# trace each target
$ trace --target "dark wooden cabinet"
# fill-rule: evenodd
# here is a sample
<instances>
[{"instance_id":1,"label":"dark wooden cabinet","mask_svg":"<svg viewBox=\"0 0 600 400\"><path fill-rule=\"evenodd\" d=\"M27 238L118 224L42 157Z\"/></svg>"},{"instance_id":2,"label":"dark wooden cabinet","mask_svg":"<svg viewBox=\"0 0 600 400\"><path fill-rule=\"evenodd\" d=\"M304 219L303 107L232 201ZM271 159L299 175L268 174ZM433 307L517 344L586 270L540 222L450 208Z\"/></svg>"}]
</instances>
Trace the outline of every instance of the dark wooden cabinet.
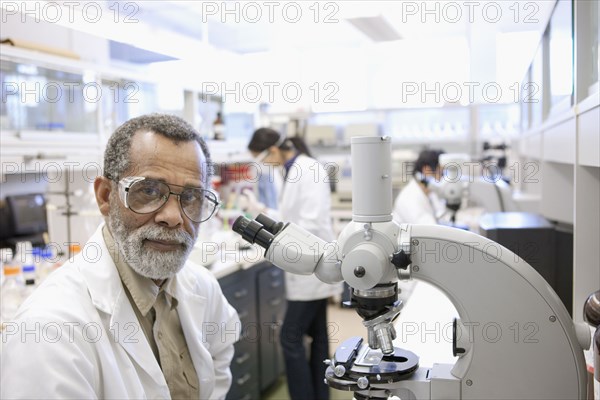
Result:
<instances>
[{"instance_id":1,"label":"dark wooden cabinet","mask_svg":"<svg viewBox=\"0 0 600 400\"><path fill-rule=\"evenodd\" d=\"M218 280L222 290L229 303L237 310L241 323L241 338L235 345L235 353L231 364L232 380L231 388L226 398L229 400L260 399L260 393L275 383L284 371L283 358L279 341L279 333L286 307L284 273L269 262L262 262L246 270L239 270Z\"/></svg>"},{"instance_id":2,"label":"dark wooden cabinet","mask_svg":"<svg viewBox=\"0 0 600 400\"><path fill-rule=\"evenodd\" d=\"M286 302L285 284L283 271L271 265L257 271L257 285L259 300L258 314L263 328L259 347L261 362L260 368L261 374L261 390L265 390L277 381L278 377L284 372L284 364L282 351L279 336L285 312Z\"/></svg>"},{"instance_id":3,"label":"dark wooden cabinet","mask_svg":"<svg viewBox=\"0 0 600 400\"><path fill-rule=\"evenodd\" d=\"M235 352L231 364L232 382L231 387L226 398L229 400L256 399L260 398L258 347L258 341L247 334L248 330L259 322L257 312L255 272L250 269L237 271L224 277L219 280L223 293L229 302L236 310L241 323L241 338L235 345Z\"/></svg>"}]
</instances>

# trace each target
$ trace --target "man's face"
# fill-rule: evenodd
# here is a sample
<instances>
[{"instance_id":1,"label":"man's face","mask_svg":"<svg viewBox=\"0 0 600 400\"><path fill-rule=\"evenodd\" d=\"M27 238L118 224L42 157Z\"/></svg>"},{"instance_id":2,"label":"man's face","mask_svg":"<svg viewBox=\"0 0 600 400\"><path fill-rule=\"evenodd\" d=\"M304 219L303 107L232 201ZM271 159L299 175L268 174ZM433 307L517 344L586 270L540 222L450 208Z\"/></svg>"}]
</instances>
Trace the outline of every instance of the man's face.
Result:
<instances>
[{"instance_id":1,"label":"man's face","mask_svg":"<svg viewBox=\"0 0 600 400\"><path fill-rule=\"evenodd\" d=\"M149 214L138 214L126 208L120 198L114 185L109 197L110 209L108 215L108 225L121 252L131 267L140 275L153 279L167 279L181 270L198 236L199 224L192 221L183 213L177 196L171 195L166 203L158 210ZM203 170L206 166L206 159L197 141L181 142L177 144L162 136L154 133L141 131L136 133L132 141L130 153L131 167L120 179L129 176L139 176L163 181L169 184L193 187L203 187ZM181 192L181 187L173 186L170 191L177 193Z\"/></svg>"}]
</instances>

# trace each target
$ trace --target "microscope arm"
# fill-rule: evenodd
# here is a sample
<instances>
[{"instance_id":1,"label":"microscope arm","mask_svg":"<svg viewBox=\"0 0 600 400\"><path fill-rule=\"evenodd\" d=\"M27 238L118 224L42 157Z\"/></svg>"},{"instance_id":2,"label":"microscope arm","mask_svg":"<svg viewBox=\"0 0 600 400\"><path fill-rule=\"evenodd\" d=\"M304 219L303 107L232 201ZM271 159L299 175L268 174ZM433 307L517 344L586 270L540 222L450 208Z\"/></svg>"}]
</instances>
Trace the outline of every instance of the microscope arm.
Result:
<instances>
[{"instance_id":1,"label":"microscope arm","mask_svg":"<svg viewBox=\"0 0 600 400\"><path fill-rule=\"evenodd\" d=\"M434 225L411 225L409 229L411 241L412 277L432 284L443 291L453 304L460 315L455 327L453 348L458 359L449 372L457 381L446 379L436 382L439 388L444 387L462 394L462 398L480 399L491 398L516 399L586 399L586 371L582 348L589 348L589 331L582 325L575 325L560 299L545 280L528 264L503 246L470 232ZM398 389L414 386L419 380L416 373L410 380L395 384ZM443 371L438 364L432 370Z\"/></svg>"}]
</instances>

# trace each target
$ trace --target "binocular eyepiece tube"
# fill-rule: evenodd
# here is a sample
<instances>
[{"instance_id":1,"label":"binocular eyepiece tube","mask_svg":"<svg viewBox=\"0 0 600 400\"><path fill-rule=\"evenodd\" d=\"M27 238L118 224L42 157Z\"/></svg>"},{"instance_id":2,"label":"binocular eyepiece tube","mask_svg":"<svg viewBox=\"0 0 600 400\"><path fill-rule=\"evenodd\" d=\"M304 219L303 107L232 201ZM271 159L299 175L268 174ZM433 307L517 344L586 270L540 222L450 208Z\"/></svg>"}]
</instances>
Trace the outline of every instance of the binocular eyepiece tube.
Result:
<instances>
[{"instance_id":1,"label":"binocular eyepiece tube","mask_svg":"<svg viewBox=\"0 0 600 400\"><path fill-rule=\"evenodd\" d=\"M254 221L241 215L236 219L232 227L233 231L241 235L243 239L252 244L256 243L262 247L268 249L276 234L284 228L284 224L276 221L263 214L259 214Z\"/></svg>"}]
</instances>

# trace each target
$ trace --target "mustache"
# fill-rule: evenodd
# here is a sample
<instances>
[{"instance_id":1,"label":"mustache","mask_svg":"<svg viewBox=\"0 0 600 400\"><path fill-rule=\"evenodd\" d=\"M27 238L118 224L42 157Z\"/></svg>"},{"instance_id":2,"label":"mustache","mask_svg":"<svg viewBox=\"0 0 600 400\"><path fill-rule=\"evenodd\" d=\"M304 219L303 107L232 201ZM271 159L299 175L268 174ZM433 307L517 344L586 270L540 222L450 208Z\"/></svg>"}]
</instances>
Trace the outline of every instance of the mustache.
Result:
<instances>
[{"instance_id":1,"label":"mustache","mask_svg":"<svg viewBox=\"0 0 600 400\"><path fill-rule=\"evenodd\" d=\"M144 226L137 229L136 236L141 239L171 241L179 243L186 249L191 248L194 244L194 239L187 232L180 230L172 230L154 225L156 226Z\"/></svg>"}]
</instances>

